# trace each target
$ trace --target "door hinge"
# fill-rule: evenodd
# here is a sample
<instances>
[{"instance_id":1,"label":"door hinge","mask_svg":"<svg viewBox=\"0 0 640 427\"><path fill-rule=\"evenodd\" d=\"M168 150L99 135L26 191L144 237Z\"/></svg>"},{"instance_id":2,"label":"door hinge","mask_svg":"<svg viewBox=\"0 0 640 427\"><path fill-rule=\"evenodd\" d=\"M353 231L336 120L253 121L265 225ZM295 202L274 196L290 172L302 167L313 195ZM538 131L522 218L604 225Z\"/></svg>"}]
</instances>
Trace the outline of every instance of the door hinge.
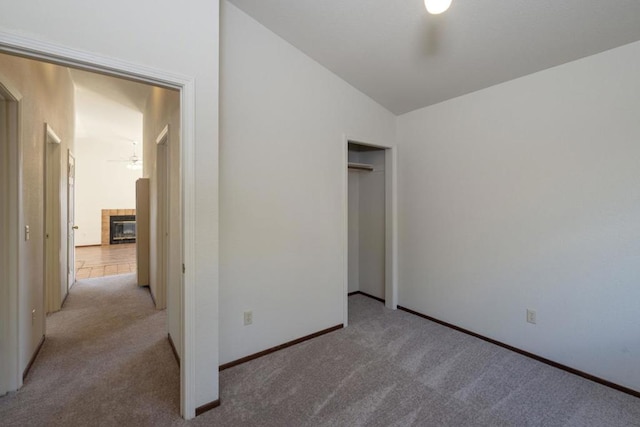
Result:
<instances>
[{"instance_id":1,"label":"door hinge","mask_svg":"<svg viewBox=\"0 0 640 427\"><path fill-rule=\"evenodd\" d=\"M184 274L186 270L185 265L183 262L182 266L182 270L183 274Z\"/></svg>"}]
</instances>

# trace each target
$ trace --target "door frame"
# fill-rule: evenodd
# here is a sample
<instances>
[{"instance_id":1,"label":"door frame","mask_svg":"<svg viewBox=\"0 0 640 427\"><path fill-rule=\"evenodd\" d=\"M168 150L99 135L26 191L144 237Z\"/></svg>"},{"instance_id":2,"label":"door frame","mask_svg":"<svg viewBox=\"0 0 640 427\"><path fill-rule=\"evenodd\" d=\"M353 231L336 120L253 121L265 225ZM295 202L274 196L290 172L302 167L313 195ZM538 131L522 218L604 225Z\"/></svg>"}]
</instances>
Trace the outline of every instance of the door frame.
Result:
<instances>
[{"instance_id":1,"label":"door frame","mask_svg":"<svg viewBox=\"0 0 640 427\"><path fill-rule=\"evenodd\" d=\"M196 322L195 247L195 78L113 58L3 31L0 31L0 52L12 54L56 64L128 79L180 91L180 116L181 120L180 139L180 179L182 211L182 263L184 267L182 276L180 317L183 352L180 367L180 413L186 419L194 418L197 406L196 395L195 346ZM18 321L18 312L9 314L8 327L17 331ZM17 241L13 247L18 247ZM21 172L14 175L21 176Z\"/></svg>"},{"instance_id":2,"label":"door frame","mask_svg":"<svg viewBox=\"0 0 640 427\"><path fill-rule=\"evenodd\" d=\"M66 275L64 295L65 298L71 288L75 283L76 278L75 269L75 230L77 227L75 224L75 186L76 164L76 159L70 149L67 149L67 156L66 178L67 186L67 225L66 229L67 237L67 258ZM73 192L71 190L73 186Z\"/></svg>"},{"instance_id":3,"label":"door frame","mask_svg":"<svg viewBox=\"0 0 640 427\"><path fill-rule=\"evenodd\" d=\"M0 193L0 239L8 243L0 253L0 395L21 388L23 380L19 365L19 332L18 327L19 285L22 275L20 269L23 244L20 237L24 225L22 219L22 167L21 110L22 95L5 76L0 73L0 94L6 104L7 130L7 141L0 141L0 149L3 154L0 158L0 185L3 189Z\"/></svg>"},{"instance_id":4,"label":"door frame","mask_svg":"<svg viewBox=\"0 0 640 427\"><path fill-rule=\"evenodd\" d=\"M349 212L348 205L348 144L351 143L378 148L385 150L385 306L390 309L397 310L398 298L398 280L397 276L398 266L398 250L397 237L398 233L397 218L397 147L391 145L366 142L365 138L354 138L343 134L343 142L342 160L343 170L342 174L343 180L343 265L343 325L348 326L348 280L349 276L348 261L348 216Z\"/></svg>"},{"instance_id":5,"label":"door frame","mask_svg":"<svg viewBox=\"0 0 640 427\"><path fill-rule=\"evenodd\" d=\"M45 167L43 176L44 182L44 228L45 232L44 247L44 276L45 314L60 310L62 303L62 288L60 269L60 247L61 243L60 228L61 219L60 214L60 193L61 139L49 124L45 123L44 163Z\"/></svg>"},{"instance_id":6,"label":"door frame","mask_svg":"<svg viewBox=\"0 0 640 427\"><path fill-rule=\"evenodd\" d=\"M169 188L170 164L169 139L169 125L167 124L159 134L156 139L156 196L157 200L156 233L157 254L156 261L156 277L157 281L156 292L156 309L163 309L167 307L167 290L169 263L168 251L169 243L169 201L170 197Z\"/></svg>"}]
</instances>

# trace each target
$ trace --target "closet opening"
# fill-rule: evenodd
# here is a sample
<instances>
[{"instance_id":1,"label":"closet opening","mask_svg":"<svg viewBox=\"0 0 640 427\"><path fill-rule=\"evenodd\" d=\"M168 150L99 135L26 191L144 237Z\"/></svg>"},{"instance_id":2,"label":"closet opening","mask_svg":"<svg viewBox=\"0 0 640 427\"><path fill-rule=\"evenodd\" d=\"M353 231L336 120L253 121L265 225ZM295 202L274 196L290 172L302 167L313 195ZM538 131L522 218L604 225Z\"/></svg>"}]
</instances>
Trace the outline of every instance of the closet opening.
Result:
<instances>
[{"instance_id":1,"label":"closet opening","mask_svg":"<svg viewBox=\"0 0 640 427\"><path fill-rule=\"evenodd\" d=\"M388 308L395 309L397 305L397 294L396 265L397 254L395 212L395 148L387 147L347 140L347 262L347 286L345 297L356 294L362 294L383 302ZM345 302L345 320L348 320L348 302Z\"/></svg>"}]
</instances>

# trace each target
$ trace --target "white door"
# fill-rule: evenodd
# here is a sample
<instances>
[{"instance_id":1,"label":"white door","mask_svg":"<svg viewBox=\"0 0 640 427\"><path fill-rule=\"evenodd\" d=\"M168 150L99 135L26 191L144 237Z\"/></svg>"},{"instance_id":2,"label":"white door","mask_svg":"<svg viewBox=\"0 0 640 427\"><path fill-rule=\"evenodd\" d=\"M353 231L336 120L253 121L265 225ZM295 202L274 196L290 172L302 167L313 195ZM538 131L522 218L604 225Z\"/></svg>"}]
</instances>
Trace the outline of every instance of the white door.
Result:
<instances>
[{"instance_id":1,"label":"white door","mask_svg":"<svg viewBox=\"0 0 640 427\"><path fill-rule=\"evenodd\" d=\"M70 150L68 152L68 203L67 207L68 221L67 233L68 237L67 245L68 259L67 267L68 271L67 292L72 287L75 282L75 244L74 233L77 228L75 224L75 159Z\"/></svg>"},{"instance_id":2,"label":"white door","mask_svg":"<svg viewBox=\"0 0 640 427\"><path fill-rule=\"evenodd\" d=\"M168 127L165 128L157 140L157 189L156 193L157 197L157 207L158 211L157 218L157 252L158 256L157 260L158 272L157 276L158 280L156 301L158 309L166 309L168 274L168 261L169 217L169 205L168 201L169 197L168 172Z\"/></svg>"}]
</instances>

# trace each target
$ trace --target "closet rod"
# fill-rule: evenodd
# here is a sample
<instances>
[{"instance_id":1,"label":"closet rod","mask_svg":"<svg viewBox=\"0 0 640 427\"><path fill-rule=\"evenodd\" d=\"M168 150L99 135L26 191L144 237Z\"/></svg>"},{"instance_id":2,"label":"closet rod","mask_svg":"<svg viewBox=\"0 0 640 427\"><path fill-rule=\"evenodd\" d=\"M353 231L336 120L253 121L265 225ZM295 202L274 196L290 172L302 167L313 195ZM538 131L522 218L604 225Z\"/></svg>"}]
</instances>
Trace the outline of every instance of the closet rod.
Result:
<instances>
[{"instance_id":1,"label":"closet rod","mask_svg":"<svg viewBox=\"0 0 640 427\"><path fill-rule=\"evenodd\" d=\"M368 171L372 171L374 170L373 165L360 163L348 162L348 168L350 169L354 169Z\"/></svg>"}]
</instances>

